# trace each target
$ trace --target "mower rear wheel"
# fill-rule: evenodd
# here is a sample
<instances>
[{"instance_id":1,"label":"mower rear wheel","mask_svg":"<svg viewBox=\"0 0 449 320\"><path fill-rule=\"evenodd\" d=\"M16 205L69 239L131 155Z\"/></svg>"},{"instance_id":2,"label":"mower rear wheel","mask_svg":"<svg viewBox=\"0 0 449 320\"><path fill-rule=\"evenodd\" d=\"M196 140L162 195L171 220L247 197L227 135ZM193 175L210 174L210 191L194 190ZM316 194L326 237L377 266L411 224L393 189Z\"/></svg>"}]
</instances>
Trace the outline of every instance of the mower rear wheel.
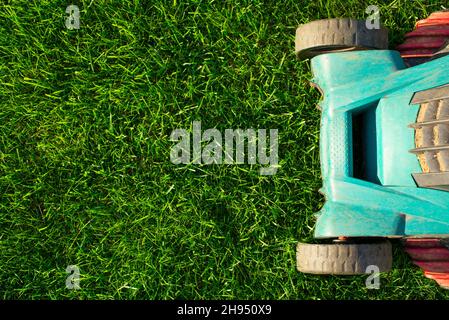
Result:
<instances>
[{"instance_id":1,"label":"mower rear wheel","mask_svg":"<svg viewBox=\"0 0 449 320\"><path fill-rule=\"evenodd\" d=\"M386 272L391 270L392 262L392 248L390 242L386 241L375 243L344 243L322 244L312 244L298 243L297 248L297 270L304 273L319 274L346 275L366 274L368 266L374 265L378 267L380 272Z\"/></svg>"},{"instance_id":2,"label":"mower rear wheel","mask_svg":"<svg viewBox=\"0 0 449 320\"><path fill-rule=\"evenodd\" d=\"M326 19L313 21L299 26L296 31L295 46L295 50L298 58L303 59L311 58L319 54L335 52L372 49L388 49L388 29L381 27L378 29L368 29L366 26L366 21L346 18L336 18L334 19Z\"/></svg>"}]
</instances>

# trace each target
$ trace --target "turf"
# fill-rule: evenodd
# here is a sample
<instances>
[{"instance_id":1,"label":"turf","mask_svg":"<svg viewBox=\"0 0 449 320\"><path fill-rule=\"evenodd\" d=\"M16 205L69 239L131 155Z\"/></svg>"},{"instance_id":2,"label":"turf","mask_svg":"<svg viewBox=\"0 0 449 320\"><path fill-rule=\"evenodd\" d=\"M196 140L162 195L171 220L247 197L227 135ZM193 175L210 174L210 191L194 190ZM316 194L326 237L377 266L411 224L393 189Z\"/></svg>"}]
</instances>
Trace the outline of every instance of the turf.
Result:
<instances>
[{"instance_id":1,"label":"turf","mask_svg":"<svg viewBox=\"0 0 449 320\"><path fill-rule=\"evenodd\" d=\"M391 2L365 1L188 1L172 0L97 1L1 0L0 8L0 299L395 299L449 298L449 294L424 277L395 243L394 271L382 276L380 290L366 290L365 276L349 277L313 276L298 273L295 269L295 243L313 240L314 214L323 205L323 199L317 191L321 185L318 150L319 112L315 107L320 95L307 84L310 76L308 63L296 61L294 54L294 32L298 24L321 18L344 17L366 18L365 8L370 4L379 4L382 22L390 29L390 43L393 48L418 20L441 8L445 1L396 0ZM177 128L190 128L193 120L201 120L203 128L268 128L279 129L279 150L280 168L275 176L260 176L258 165L175 165L170 162L170 133ZM77 3L81 11L81 29L68 31L64 26L66 6ZM81 273L80 290L68 290L65 285L67 265L78 265Z\"/></svg>"}]
</instances>

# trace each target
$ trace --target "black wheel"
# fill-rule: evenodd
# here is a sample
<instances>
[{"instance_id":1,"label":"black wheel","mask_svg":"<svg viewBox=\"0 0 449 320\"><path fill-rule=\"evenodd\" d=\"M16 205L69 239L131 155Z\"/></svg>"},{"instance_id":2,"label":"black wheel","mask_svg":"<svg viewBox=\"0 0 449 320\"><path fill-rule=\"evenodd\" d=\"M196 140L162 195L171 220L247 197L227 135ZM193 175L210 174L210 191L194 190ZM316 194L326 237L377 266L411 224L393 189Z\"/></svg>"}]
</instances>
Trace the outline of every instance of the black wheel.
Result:
<instances>
[{"instance_id":1,"label":"black wheel","mask_svg":"<svg viewBox=\"0 0 449 320\"><path fill-rule=\"evenodd\" d=\"M378 267L380 272L386 272L391 270L392 262L392 251L391 244L387 241L376 243L363 244L345 243L323 244L312 244L298 243L297 248L297 270L304 273L319 274L348 275L365 274L368 266L373 265Z\"/></svg>"},{"instance_id":2,"label":"black wheel","mask_svg":"<svg viewBox=\"0 0 449 320\"><path fill-rule=\"evenodd\" d=\"M388 30L382 27L379 29L367 29L365 20L360 20L344 18L331 19L317 20L299 26L296 31L295 48L298 58L302 59L311 58L317 55L325 53L356 50L375 49L388 49Z\"/></svg>"}]
</instances>

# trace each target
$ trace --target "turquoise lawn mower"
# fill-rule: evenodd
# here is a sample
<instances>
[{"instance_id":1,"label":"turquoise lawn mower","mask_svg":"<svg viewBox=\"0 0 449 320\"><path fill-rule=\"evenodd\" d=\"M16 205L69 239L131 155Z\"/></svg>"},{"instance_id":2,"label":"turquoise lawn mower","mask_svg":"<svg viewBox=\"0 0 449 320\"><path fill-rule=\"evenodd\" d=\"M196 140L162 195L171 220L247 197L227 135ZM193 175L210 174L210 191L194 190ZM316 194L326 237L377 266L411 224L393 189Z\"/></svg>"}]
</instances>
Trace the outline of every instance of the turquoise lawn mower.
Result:
<instances>
[{"instance_id":1,"label":"turquoise lawn mower","mask_svg":"<svg viewBox=\"0 0 449 320\"><path fill-rule=\"evenodd\" d=\"M312 83L324 96L318 107L321 111L320 140L320 161L323 184L320 191L325 197L325 204L317 214L314 238L326 240L319 244L299 243L297 247L297 269L302 272L316 274L350 275L366 273L369 266L376 266L381 273L392 268L392 248L388 239L401 238L414 263L423 269L426 276L437 281L442 287L449 288L449 58L446 54L449 50L449 11L433 13L428 19L418 22L414 31L406 35L406 41L397 50L388 50L388 31L384 28L367 30L365 21L352 19L332 19L313 21L297 28L295 46L299 59L311 59Z\"/></svg>"}]
</instances>

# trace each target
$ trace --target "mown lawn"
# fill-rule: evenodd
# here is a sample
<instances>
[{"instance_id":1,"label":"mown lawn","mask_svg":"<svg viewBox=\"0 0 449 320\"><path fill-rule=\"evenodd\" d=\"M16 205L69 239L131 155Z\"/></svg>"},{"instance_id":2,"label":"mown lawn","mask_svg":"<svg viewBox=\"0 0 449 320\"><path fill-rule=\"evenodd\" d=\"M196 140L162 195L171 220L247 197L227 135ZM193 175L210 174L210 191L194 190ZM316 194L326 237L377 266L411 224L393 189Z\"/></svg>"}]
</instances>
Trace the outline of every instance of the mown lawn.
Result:
<instances>
[{"instance_id":1,"label":"mown lawn","mask_svg":"<svg viewBox=\"0 0 449 320\"><path fill-rule=\"evenodd\" d=\"M445 1L347 1L191 1L171 0L98 1L0 0L0 297L6 299L179 299L387 299L448 298L449 294L424 277L396 244L394 270L382 276L380 290L366 290L365 276L349 277L313 276L298 273L295 268L295 243L313 239L314 213L320 209L324 200L317 192L321 184L318 152L319 112L315 107L320 94L309 86L309 63L296 61L294 53L294 33L298 24L326 17L347 17L366 18L365 8L371 4L379 4L382 22L390 29L390 43L393 48L418 20L441 8ZM195 120L200 120L203 128L232 129L262 128L279 130L279 168L275 176L259 176L260 165L175 165L170 162L171 132L177 128L189 129ZM71 4L79 5L82 25L79 30L66 30L64 9ZM78 265L81 273L80 290L68 290L65 285L67 265Z\"/></svg>"}]
</instances>

